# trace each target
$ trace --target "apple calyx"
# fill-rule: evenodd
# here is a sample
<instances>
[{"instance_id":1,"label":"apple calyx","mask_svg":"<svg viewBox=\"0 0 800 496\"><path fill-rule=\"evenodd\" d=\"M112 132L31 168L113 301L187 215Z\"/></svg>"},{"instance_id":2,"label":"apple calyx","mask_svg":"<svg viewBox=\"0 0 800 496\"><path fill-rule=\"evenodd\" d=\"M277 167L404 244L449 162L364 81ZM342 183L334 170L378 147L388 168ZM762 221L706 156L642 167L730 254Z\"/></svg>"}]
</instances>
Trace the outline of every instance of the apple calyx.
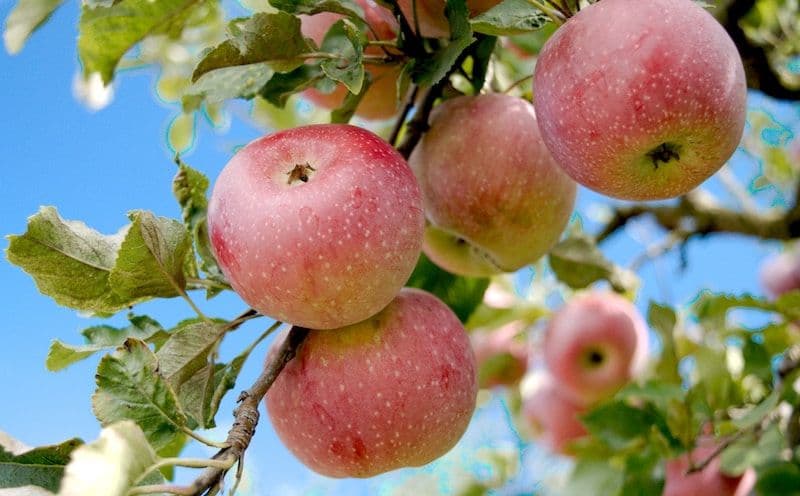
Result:
<instances>
[{"instance_id":1,"label":"apple calyx","mask_svg":"<svg viewBox=\"0 0 800 496\"><path fill-rule=\"evenodd\" d=\"M654 169L658 169L660 161L667 164L673 160L680 161L680 153L681 147L675 143L665 142L645 154L651 159Z\"/></svg>"},{"instance_id":2,"label":"apple calyx","mask_svg":"<svg viewBox=\"0 0 800 496\"><path fill-rule=\"evenodd\" d=\"M597 348L593 348L586 351L584 355L583 360L586 365L591 368L597 368L601 366L606 360L606 354L601 350Z\"/></svg>"},{"instance_id":3,"label":"apple calyx","mask_svg":"<svg viewBox=\"0 0 800 496\"><path fill-rule=\"evenodd\" d=\"M309 181L310 173L317 170L307 162L303 164L296 164L291 171L287 172L288 178L287 184L291 185L292 184L298 181L305 183Z\"/></svg>"}]
</instances>

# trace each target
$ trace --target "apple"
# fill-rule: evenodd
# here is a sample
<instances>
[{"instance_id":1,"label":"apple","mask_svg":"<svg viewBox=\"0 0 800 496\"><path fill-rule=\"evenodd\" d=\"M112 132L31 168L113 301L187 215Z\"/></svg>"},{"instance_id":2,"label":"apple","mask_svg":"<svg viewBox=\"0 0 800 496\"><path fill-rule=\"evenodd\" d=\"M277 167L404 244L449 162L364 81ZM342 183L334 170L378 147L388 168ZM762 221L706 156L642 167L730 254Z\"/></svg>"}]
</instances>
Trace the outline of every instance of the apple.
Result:
<instances>
[{"instance_id":1,"label":"apple","mask_svg":"<svg viewBox=\"0 0 800 496\"><path fill-rule=\"evenodd\" d=\"M776 298L785 293L795 290L800 289L800 253L796 252L787 251L766 260L762 265L760 271L760 277L761 283L768 295L772 298Z\"/></svg>"},{"instance_id":2,"label":"apple","mask_svg":"<svg viewBox=\"0 0 800 496\"><path fill-rule=\"evenodd\" d=\"M398 108L397 89L397 80L402 69L399 65L368 65L367 69L372 78L372 83L359 103L355 114L365 119L374 120L387 119L396 114ZM399 28L396 20L390 11L371 0L355 0L364 11L366 21L369 27L367 35L370 40L392 40L396 38ZM324 12L310 16L301 16L301 30L304 35L312 39L317 45L321 44L329 28L343 16L328 12ZM326 93L314 88L304 91L303 96L314 104L327 109L334 109L341 106L348 92L344 85L339 84L333 92ZM365 54L380 55L384 53L381 48L372 46L365 49Z\"/></svg>"},{"instance_id":3,"label":"apple","mask_svg":"<svg viewBox=\"0 0 800 496\"><path fill-rule=\"evenodd\" d=\"M490 332L475 330L470 336L478 367L478 383L481 388L490 388L496 386L512 386L518 384L527 371L528 357L528 346L524 338L524 322L514 321Z\"/></svg>"},{"instance_id":4,"label":"apple","mask_svg":"<svg viewBox=\"0 0 800 496\"><path fill-rule=\"evenodd\" d=\"M570 299L550 320L545 331L543 346L544 361L553 377L565 391L579 401L590 403L611 395L639 374L646 365L648 349L648 333L646 325L638 310L626 299L614 293L602 291L581 294Z\"/></svg>"},{"instance_id":5,"label":"apple","mask_svg":"<svg viewBox=\"0 0 800 496\"><path fill-rule=\"evenodd\" d=\"M539 382L531 395L523 399L522 414L525 420L539 438L539 441L555 453L570 454L569 444L589 434L579 418L585 411L585 407L572 399L569 395L565 395L558 384L547 373L539 377Z\"/></svg>"},{"instance_id":6,"label":"apple","mask_svg":"<svg viewBox=\"0 0 800 496\"><path fill-rule=\"evenodd\" d=\"M696 464L705 460L715 452L717 444L712 437L703 436L699 439L697 447L689 455L685 454L679 458L667 461L665 472L665 484L662 496L746 496L750 494L755 484L756 476L753 469L748 469L740 476L730 476L721 472L719 456L715 457L703 470L690 474L686 472L691 467L690 461Z\"/></svg>"},{"instance_id":7,"label":"apple","mask_svg":"<svg viewBox=\"0 0 800 496\"><path fill-rule=\"evenodd\" d=\"M424 226L420 192L413 174L404 159L387 143L369 131L354 126L329 124L305 126L278 132L253 141L238 152L224 168L214 186L208 209L209 237L219 265L235 291L256 310L275 319L314 329L331 329L358 322L378 312L390 302L408 279L419 256Z\"/></svg>"},{"instance_id":8,"label":"apple","mask_svg":"<svg viewBox=\"0 0 800 496\"><path fill-rule=\"evenodd\" d=\"M332 477L367 477L404 467L425 465L449 451L464 433L475 407L477 391L475 359L463 326L453 312L435 296L421 290L403 289L390 305L378 314L359 323L333 331L311 331L293 360L288 363L267 394L266 405L273 425L283 443L304 464L318 473Z\"/></svg>"},{"instance_id":9,"label":"apple","mask_svg":"<svg viewBox=\"0 0 800 496\"><path fill-rule=\"evenodd\" d=\"M724 29L708 12L691 0L604 0L583 8L555 32L542 49L534 72L534 101L544 142L565 171L580 184L608 196L633 200L651 200L671 198L688 192L712 175L730 158L741 138L745 122L746 88L743 66L736 47Z\"/></svg>"},{"instance_id":10,"label":"apple","mask_svg":"<svg viewBox=\"0 0 800 496\"><path fill-rule=\"evenodd\" d=\"M422 36L438 38L441 37L448 37L450 33L449 23L446 17L445 12L446 0L398 0L398 4L403 14L412 28L416 28L417 21ZM474 16L484 12L499 4L503 0L467 0L467 6L470 12L470 16ZM416 7L416 17L414 16Z\"/></svg>"},{"instance_id":11,"label":"apple","mask_svg":"<svg viewBox=\"0 0 800 496\"><path fill-rule=\"evenodd\" d=\"M465 276L483 276L514 271L536 261L558 241L574 207L576 185L557 165L541 140L532 104L524 100L503 93L453 98L436 107L431 114L430 127L413 151L409 162L420 183L426 215L431 225L426 230L423 249L431 260L448 271Z\"/></svg>"}]
</instances>

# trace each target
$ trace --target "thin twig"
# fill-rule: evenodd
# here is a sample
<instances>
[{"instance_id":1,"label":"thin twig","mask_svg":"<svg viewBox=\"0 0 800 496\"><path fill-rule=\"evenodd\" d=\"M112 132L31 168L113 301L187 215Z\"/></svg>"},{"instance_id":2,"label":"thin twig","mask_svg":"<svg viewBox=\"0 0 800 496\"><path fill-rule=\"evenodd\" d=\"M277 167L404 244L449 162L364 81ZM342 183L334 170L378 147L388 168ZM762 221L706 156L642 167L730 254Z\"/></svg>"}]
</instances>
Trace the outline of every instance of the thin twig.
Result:
<instances>
[{"instance_id":1,"label":"thin twig","mask_svg":"<svg viewBox=\"0 0 800 496\"><path fill-rule=\"evenodd\" d=\"M259 312L252 308L247 310L241 314L224 326L224 329L226 332L238 329L242 324L248 321L262 316Z\"/></svg>"},{"instance_id":2,"label":"thin twig","mask_svg":"<svg viewBox=\"0 0 800 496\"><path fill-rule=\"evenodd\" d=\"M212 458L232 465L241 459L253 436L259 419L259 404L284 367L294 356L310 330L295 326L291 330L273 358L266 366L263 372L249 389L241 393L238 400L239 405L234 412L234 423L228 434L226 441L230 447L220 450ZM208 467L190 485L173 494L190 495L194 496L209 495L219 488L228 469L216 467Z\"/></svg>"},{"instance_id":3,"label":"thin twig","mask_svg":"<svg viewBox=\"0 0 800 496\"><path fill-rule=\"evenodd\" d=\"M698 235L705 235L713 233L730 233L746 235L764 239L787 240L800 237L800 204L796 201L794 206L784 212L769 212L765 213L743 212L723 207L708 201L697 192L692 192L681 198L678 203L665 205L661 204L631 204L617 207L611 219L596 236L597 242L602 242L633 219L645 215L651 216L656 223L668 230L686 230Z\"/></svg>"},{"instance_id":4,"label":"thin twig","mask_svg":"<svg viewBox=\"0 0 800 496\"><path fill-rule=\"evenodd\" d=\"M407 97L402 110L396 121L391 134L388 140L389 143L395 146L403 125L410 111L414 107L414 102L417 96L419 89L418 85L413 85L413 88Z\"/></svg>"}]
</instances>

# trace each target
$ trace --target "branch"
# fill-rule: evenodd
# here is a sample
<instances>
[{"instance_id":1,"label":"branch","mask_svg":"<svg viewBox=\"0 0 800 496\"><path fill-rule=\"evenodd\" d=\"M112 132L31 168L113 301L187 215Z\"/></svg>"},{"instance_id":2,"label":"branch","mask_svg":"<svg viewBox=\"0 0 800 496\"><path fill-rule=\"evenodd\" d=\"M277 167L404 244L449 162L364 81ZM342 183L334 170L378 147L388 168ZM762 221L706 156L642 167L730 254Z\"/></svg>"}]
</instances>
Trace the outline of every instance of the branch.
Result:
<instances>
[{"instance_id":1,"label":"branch","mask_svg":"<svg viewBox=\"0 0 800 496\"><path fill-rule=\"evenodd\" d=\"M800 204L796 198L794 206L784 212L765 213L741 212L722 207L704 198L697 192L692 192L681 198L677 204L665 205L635 204L617 207L611 219L596 237L597 243L602 242L633 219L648 214L663 228L670 231L687 231L690 236L717 233L733 233L765 239L786 240L800 237Z\"/></svg>"},{"instance_id":2,"label":"branch","mask_svg":"<svg viewBox=\"0 0 800 496\"><path fill-rule=\"evenodd\" d=\"M170 487L168 491L177 494L196 496L215 494L221 484L226 473L234 463L242 458L254 434L260 416L258 408L261 401L284 367L294 356L310 330L295 326L291 330L273 358L269 362L262 373L248 390L241 393L238 399L239 406L234 410L234 423L228 434L226 441L228 447L220 450L211 459L221 461L218 467L207 467L192 484L182 487Z\"/></svg>"},{"instance_id":3,"label":"branch","mask_svg":"<svg viewBox=\"0 0 800 496\"><path fill-rule=\"evenodd\" d=\"M748 87L759 90L772 97L785 100L800 100L800 90L793 90L785 87L779 77L773 71L769 63L765 49L751 43L746 36L740 24L741 19L751 11L757 0L733 0L728 7L726 13L726 18L723 25L736 45L738 49L746 70Z\"/></svg>"}]
</instances>

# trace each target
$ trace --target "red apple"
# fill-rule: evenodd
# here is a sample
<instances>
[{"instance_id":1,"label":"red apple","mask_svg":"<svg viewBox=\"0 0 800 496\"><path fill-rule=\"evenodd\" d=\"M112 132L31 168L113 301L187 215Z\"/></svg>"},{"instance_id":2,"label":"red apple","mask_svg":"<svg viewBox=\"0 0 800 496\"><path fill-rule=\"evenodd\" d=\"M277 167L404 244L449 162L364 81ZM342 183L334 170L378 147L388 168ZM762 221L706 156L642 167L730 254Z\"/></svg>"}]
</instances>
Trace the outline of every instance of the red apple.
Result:
<instances>
[{"instance_id":1,"label":"red apple","mask_svg":"<svg viewBox=\"0 0 800 496\"><path fill-rule=\"evenodd\" d=\"M688 192L713 174L730 158L741 138L745 121L746 87L743 66L736 47L721 25L707 12L691 0L604 0L584 8L560 27L544 46L537 62L534 78L535 105L543 138L557 161L571 177L586 187L612 197L635 200L650 200L671 198Z\"/></svg>"},{"instance_id":2,"label":"red apple","mask_svg":"<svg viewBox=\"0 0 800 496\"><path fill-rule=\"evenodd\" d=\"M528 346L522 334L525 325L521 322L515 321L489 332L478 330L474 331L470 336L478 367L478 383L481 388L490 388L496 386L512 386L518 384L527 371L528 357Z\"/></svg>"},{"instance_id":3,"label":"red apple","mask_svg":"<svg viewBox=\"0 0 800 496\"><path fill-rule=\"evenodd\" d=\"M545 362L553 377L565 391L577 400L589 403L611 395L640 373L646 364L648 349L648 334L646 324L638 311L627 299L610 292L593 292L572 297L553 317L548 324L544 338L543 351Z\"/></svg>"},{"instance_id":4,"label":"red apple","mask_svg":"<svg viewBox=\"0 0 800 496\"><path fill-rule=\"evenodd\" d=\"M514 271L536 261L557 242L570 217L574 204L576 185L556 164L541 140L532 105L524 100L504 94L488 94L475 97L460 97L445 101L432 112L429 129L412 153L409 162L419 181L430 226L426 229L424 251L432 261L453 273L470 276L481 276Z\"/></svg>"},{"instance_id":5,"label":"red apple","mask_svg":"<svg viewBox=\"0 0 800 496\"><path fill-rule=\"evenodd\" d=\"M762 265L760 271L760 277L761 283L768 295L772 298L776 298L785 293L795 290L800 289L800 253L788 251L767 259Z\"/></svg>"},{"instance_id":6,"label":"red apple","mask_svg":"<svg viewBox=\"0 0 800 496\"><path fill-rule=\"evenodd\" d=\"M445 37L449 36L450 32L449 24L445 14L445 10L446 0L399 0L398 3L404 16L405 16L412 28L416 27L414 12L414 7L416 7L416 20L418 23L421 34L426 37ZM467 0L467 6L472 17L486 11L500 3L503 0Z\"/></svg>"},{"instance_id":7,"label":"red apple","mask_svg":"<svg viewBox=\"0 0 800 496\"><path fill-rule=\"evenodd\" d=\"M684 455L677 459L670 460L666 464L666 478L663 496L746 496L750 494L755 484L756 476L753 470L749 469L739 476L730 476L720 472L720 457L715 457L703 470L690 474L686 473L691 465L690 461L696 464L706 460L716 449L717 445L713 438L703 437L698 442L698 446L692 451L691 455Z\"/></svg>"},{"instance_id":8,"label":"red apple","mask_svg":"<svg viewBox=\"0 0 800 496\"><path fill-rule=\"evenodd\" d=\"M418 186L405 160L387 143L369 131L349 125L313 125L278 132L251 142L234 156L217 179L209 204L208 221L211 243L221 268L236 292L253 308L278 320L314 329L331 329L358 322L378 312L391 301L407 280L419 256L424 223Z\"/></svg>"},{"instance_id":9,"label":"red apple","mask_svg":"<svg viewBox=\"0 0 800 496\"><path fill-rule=\"evenodd\" d=\"M334 331L311 331L294 359L288 363L267 394L266 402L271 420L281 440L303 463L316 472L333 477L368 477L403 467L425 465L449 451L464 433L475 407L477 390L474 357L463 325L448 307L431 294L416 289L404 289L386 309L363 322Z\"/></svg>"},{"instance_id":10,"label":"red apple","mask_svg":"<svg viewBox=\"0 0 800 496\"><path fill-rule=\"evenodd\" d=\"M397 91L397 79L402 68L396 65L392 66L369 65L367 69L373 81L357 107L356 115L366 119L377 120L391 118L397 111L398 106ZM369 27L367 35L370 40L392 40L396 38L399 28L396 20L390 11L371 0L354 0L364 11L366 21ZM304 35L321 44L329 28L343 16L332 13L324 12L310 16L301 16L301 29ZM340 83L332 93L325 93L313 88L302 93L307 99L323 108L332 109L340 107L348 92L347 88ZM365 49L365 54L380 55L384 53L381 48L372 46Z\"/></svg>"},{"instance_id":11,"label":"red apple","mask_svg":"<svg viewBox=\"0 0 800 496\"><path fill-rule=\"evenodd\" d=\"M561 391L560 387L549 375L544 375L534 392L523 400L523 416L539 437L540 441L555 453L570 454L569 446L573 442L589 434L579 419L586 409Z\"/></svg>"}]
</instances>

